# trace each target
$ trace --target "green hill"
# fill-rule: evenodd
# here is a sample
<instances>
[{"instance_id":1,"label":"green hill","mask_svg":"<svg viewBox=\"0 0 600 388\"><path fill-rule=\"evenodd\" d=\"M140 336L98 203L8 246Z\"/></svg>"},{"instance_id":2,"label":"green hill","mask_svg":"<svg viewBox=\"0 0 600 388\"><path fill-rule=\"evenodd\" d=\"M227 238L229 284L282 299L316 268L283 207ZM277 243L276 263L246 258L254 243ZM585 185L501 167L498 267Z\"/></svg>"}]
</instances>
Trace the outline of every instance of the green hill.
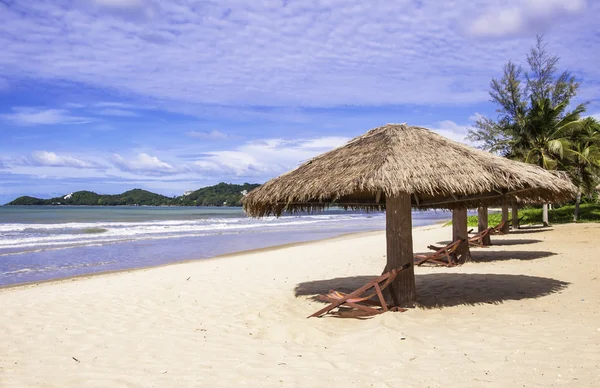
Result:
<instances>
[{"instance_id":1,"label":"green hill","mask_svg":"<svg viewBox=\"0 0 600 388\"><path fill-rule=\"evenodd\" d=\"M117 195L103 195L88 191L78 191L64 196L47 199L42 199L29 196L21 196L6 205L72 205L105 206L133 205L148 206L241 206L241 200L244 191L249 191L261 185L244 183L243 185L220 183L213 186L205 187L182 196L172 198L140 189L134 189Z\"/></svg>"},{"instance_id":2,"label":"green hill","mask_svg":"<svg viewBox=\"0 0 600 388\"><path fill-rule=\"evenodd\" d=\"M169 204L172 199L168 197L140 189L134 189L118 195L102 195L89 191L79 191L64 196L47 199L42 199L26 196L17 198L7 205L85 205L89 206L102 205L114 206L119 205L149 205L156 206Z\"/></svg>"},{"instance_id":3,"label":"green hill","mask_svg":"<svg viewBox=\"0 0 600 388\"><path fill-rule=\"evenodd\" d=\"M243 191L248 192L261 185L245 183L243 185L233 184L228 184L222 182L216 185L202 188L186 195L178 197L181 206L241 206L241 200L243 196Z\"/></svg>"},{"instance_id":4,"label":"green hill","mask_svg":"<svg viewBox=\"0 0 600 388\"><path fill-rule=\"evenodd\" d=\"M47 205L46 200L29 196L22 196L7 204L8 205Z\"/></svg>"}]
</instances>

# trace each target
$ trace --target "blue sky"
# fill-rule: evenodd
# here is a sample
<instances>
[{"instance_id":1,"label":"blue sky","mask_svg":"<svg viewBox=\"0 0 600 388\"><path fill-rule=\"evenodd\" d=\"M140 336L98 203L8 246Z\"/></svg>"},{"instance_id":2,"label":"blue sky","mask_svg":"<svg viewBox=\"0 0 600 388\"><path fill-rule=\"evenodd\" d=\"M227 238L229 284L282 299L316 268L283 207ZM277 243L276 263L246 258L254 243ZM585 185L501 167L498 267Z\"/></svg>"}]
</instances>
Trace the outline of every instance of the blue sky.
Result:
<instances>
[{"instance_id":1,"label":"blue sky","mask_svg":"<svg viewBox=\"0 0 600 388\"><path fill-rule=\"evenodd\" d=\"M503 64L511 59L523 64L537 32L545 34L549 50L561 56L560 68L568 68L583 82L577 102L589 101L588 114L600 117L600 48L599 1L583 0L434 1L416 0L383 1L326 0L242 1L60 0L44 1L0 0L0 205L22 195L49 197L84 189L105 193L117 193L137 187L169 195L220 182L263 182L376 126L396 121L425 126L460 141L477 115L496 115L487 93L490 78L499 76Z\"/></svg>"}]
</instances>

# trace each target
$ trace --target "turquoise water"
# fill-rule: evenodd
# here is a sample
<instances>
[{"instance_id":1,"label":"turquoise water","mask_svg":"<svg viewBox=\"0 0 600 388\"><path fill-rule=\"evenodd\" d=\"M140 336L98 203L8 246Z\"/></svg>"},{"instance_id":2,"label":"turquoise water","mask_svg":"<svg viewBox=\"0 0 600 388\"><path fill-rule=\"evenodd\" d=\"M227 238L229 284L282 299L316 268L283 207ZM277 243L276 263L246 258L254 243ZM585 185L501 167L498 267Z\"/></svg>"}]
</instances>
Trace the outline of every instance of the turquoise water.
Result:
<instances>
[{"instance_id":1,"label":"turquoise water","mask_svg":"<svg viewBox=\"0 0 600 388\"><path fill-rule=\"evenodd\" d=\"M38 223L43 224L89 222L139 222L155 220L190 220L214 217L226 218L231 217L245 217L242 208L232 207L156 207L124 206L112 207L90 206L0 206L0 223Z\"/></svg>"},{"instance_id":2,"label":"turquoise water","mask_svg":"<svg viewBox=\"0 0 600 388\"><path fill-rule=\"evenodd\" d=\"M385 229L385 214L352 212L334 209L322 213L255 219L246 217L241 208L179 207L76 207L59 206L55 207L40 206L7 207L0 207L0 286L28 282L61 278L91 273L151 266L184 260L208 258L223 254L296 242L307 241L331 237L347 233ZM450 218L449 212L413 212L413 226L425 225Z\"/></svg>"}]
</instances>

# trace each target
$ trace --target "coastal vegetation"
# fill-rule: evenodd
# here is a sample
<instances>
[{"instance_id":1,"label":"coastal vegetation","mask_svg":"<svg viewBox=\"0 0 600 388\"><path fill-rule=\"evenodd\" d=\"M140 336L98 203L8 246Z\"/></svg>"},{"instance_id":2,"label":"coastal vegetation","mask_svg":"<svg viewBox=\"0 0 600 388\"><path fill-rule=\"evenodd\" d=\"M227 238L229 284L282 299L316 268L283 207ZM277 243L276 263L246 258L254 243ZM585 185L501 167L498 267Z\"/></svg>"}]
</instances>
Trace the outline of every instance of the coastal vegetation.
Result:
<instances>
[{"instance_id":1,"label":"coastal vegetation","mask_svg":"<svg viewBox=\"0 0 600 388\"><path fill-rule=\"evenodd\" d=\"M133 189L117 195L98 194L90 191L79 191L62 196L48 199L44 199L27 196L18 197L7 205L75 205L98 206L121 206L125 205L136 206L241 206L241 199L249 191L260 185L245 183L241 185L235 184L220 183L213 186L205 187L192 192L188 192L181 196L169 197L140 189Z\"/></svg>"},{"instance_id":2,"label":"coastal vegetation","mask_svg":"<svg viewBox=\"0 0 600 388\"><path fill-rule=\"evenodd\" d=\"M573 214L575 205L571 204L553 208L548 211L550 224L560 224L573 222ZM580 205L579 217L577 221L582 223L589 222L600 222L600 204L596 203L585 203ZM526 208L518 210L519 225L529 225L542 224L543 212L541 208ZM500 212L492 213L490 212L488 216L488 226L492 227L500 224L502 220L502 216ZM478 215L467 216L468 227L477 228L478 224ZM446 226L452 225L451 221L444 224Z\"/></svg>"},{"instance_id":3,"label":"coastal vegetation","mask_svg":"<svg viewBox=\"0 0 600 388\"><path fill-rule=\"evenodd\" d=\"M567 205L553 208L548 211L550 224L560 224L573 222L573 213L576 205ZM600 222L600 204L594 203L586 203L580 205L578 222ZM541 208L527 208L518 210L519 224L522 225L542 224L543 212ZM490 213L488 216L488 226L492 227L498 225L502 219L501 213ZM468 217L468 227L478 227L478 217L474 215ZM450 222L446 224L452 224Z\"/></svg>"},{"instance_id":4,"label":"coastal vegetation","mask_svg":"<svg viewBox=\"0 0 600 388\"><path fill-rule=\"evenodd\" d=\"M260 186L259 184L254 184L244 183L243 185L233 184L228 184L222 182L216 185L202 188L177 198L175 202L179 201L178 205L187 206L241 206L241 200L245 194L249 192L253 189Z\"/></svg>"},{"instance_id":5,"label":"coastal vegetation","mask_svg":"<svg viewBox=\"0 0 600 388\"><path fill-rule=\"evenodd\" d=\"M600 124L594 117L584 117L587 104L583 103L573 106L572 102L581 85L569 71L557 72L558 57L550 54L542 36L538 36L536 43L527 56L528 70L524 71L522 67L510 61L503 67L503 76L499 79L492 79L489 93L493 102L497 105L497 118L480 117L470 131L468 138L484 149L512 159L534 164L548 170L564 171L579 189L571 217L575 221L584 216L580 205L584 196L590 201L594 196L600 173ZM547 205L543 206L542 222L548 224Z\"/></svg>"}]
</instances>

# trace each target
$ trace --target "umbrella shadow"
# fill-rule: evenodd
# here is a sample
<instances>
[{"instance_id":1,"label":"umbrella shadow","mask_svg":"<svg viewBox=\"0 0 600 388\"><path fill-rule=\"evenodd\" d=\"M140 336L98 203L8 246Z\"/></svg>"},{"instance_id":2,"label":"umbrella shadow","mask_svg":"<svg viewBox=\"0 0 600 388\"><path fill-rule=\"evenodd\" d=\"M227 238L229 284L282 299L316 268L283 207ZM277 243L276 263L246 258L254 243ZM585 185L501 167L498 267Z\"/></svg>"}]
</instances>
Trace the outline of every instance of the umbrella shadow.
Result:
<instances>
[{"instance_id":1,"label":"umbrella shadow","mask_svg":"<svg viewBox=\"0 0 600 388\"><path fill-rule=\"evenodd\" d=\"M511 229L509 233L510 235L515 234L522 234L539 233L554 230L550 227L536 226L534 227L522 227L518 229Z\"/></svg>"},{"instance_id":2,"label":"umbrella shadow","mask_svg":"<svg viewBox=\"0 0 600 388\"><path fill-rule=\"evenodd\" d=\"M544 251L494 251L487 248L472 247L470 248L472 259L468 262L475 263L484 263L497 261L518 260L526 261L529 260L533 260L545 258L556 255L556 252ZM416 253L415 254L431 255L434 252L432 251Z\"/></svg>"},{"instance_id":3,"label":"umbrella shadow","mask_svg":"<svg viewBox=\"0 0 600 388\"><path fill-rule=\"evenodd\" d=\"M492 246L499 246L520 245L533 244L537 243L542 242L542 240L532 239L497 239L492 236L491 238L492 242ZM442 246L449 245L451 241L441 241L436 244Z\"/></svg>"},{"instance_id":4,"label":"umbrella shadow","mask_svg":"<svg viewBox=\"0 0 600 388\"><path fill-rule=\"evenodd\" d=\"M492 236L492 246L499 246L520 245L533 244L537 243L542 242L542 240L532 239L494 239Z\"/></svg>"},{"instance_id":5,"label":"umbrella shadow","mask_svg":"<svg viewBox=\"0 0 600 388\"><path fill-rule=\"evenodd\" d=\"M556 255L556 252L544 251L493 251L483 248L475 251L471 250L472 258L470 262L477 263L482 263L498 261L515 260L521 260L523 261L540 259Z\"/></svg>"},{"instance_id":6,"label":"umbrella shadow","mask_svg":"<svg viewBox=\"0 0 600 388\"><path fill-rule=\"evenodd\" d=\"M420 307L427 309L463 305L498 304L508 301L539 298L564 290L570 283L550 278L524 275L500 274L469 274L447 273L416 275L417 297Z\"/></svg>"},{"instance_id":7,"label":"umbrella shadow","mask_svg":"<svg viewBox=\"0 0 600 388\"><path fill-rule=\"evenodd\" d=\"M416 275L417 302L419 307L427 309L465 305L500 304L509 301L538 298L562 291L567 287L569 283L550 278L522 275L500 274L471 274L449 273ZM351 292L377 277L375 276L354 276L313 281L299 283L295 289L295 297L308 296L318 301L317 296L328 292L333 289L347 293Z\"/></svg>"}]
</instances>

